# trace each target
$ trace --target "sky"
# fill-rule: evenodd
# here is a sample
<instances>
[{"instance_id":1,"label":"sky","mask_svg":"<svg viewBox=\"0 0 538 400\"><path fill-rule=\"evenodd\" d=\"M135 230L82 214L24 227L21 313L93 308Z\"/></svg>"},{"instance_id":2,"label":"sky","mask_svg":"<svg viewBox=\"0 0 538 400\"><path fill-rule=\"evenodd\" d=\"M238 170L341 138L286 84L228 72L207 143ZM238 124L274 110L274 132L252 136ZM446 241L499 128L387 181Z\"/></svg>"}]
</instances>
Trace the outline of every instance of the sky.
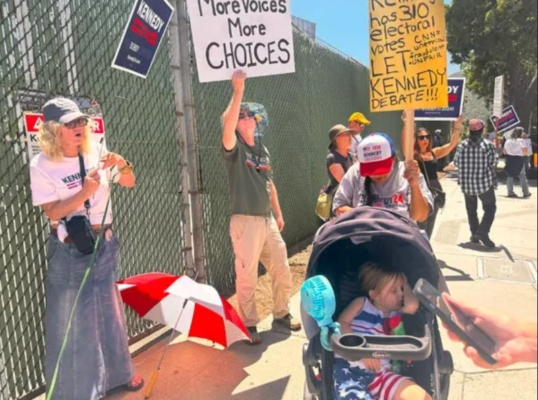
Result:
<instances>
[{"instance_id":1,"label":"sky","mask_svg":"<svg viewBox=\"0 0 538 400\"><path fill-rule=\"evenodd\" d=\"M369 33L368 10L368 0L291 0L291 7L292 15L316 23L316 36L320 39L346 54L356 59L367 67L369 63ZM449 75L460 70L458 65L449 64ZM452 0L445 0L445 3L450 3ZM450 64L450 54L448 60Z\"/></svg>"}]
</instances>

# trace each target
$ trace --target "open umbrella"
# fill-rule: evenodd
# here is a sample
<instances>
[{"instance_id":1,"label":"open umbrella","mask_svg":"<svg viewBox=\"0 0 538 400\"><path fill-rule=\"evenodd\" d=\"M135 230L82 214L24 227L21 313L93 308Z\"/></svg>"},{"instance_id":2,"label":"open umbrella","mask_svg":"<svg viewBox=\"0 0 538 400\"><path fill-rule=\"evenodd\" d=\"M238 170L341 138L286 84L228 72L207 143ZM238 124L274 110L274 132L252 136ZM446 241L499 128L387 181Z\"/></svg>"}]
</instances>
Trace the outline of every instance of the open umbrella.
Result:
<instances>
[{"instance_id":1,"label":"open umbrella","mask_svg":"<svg viewBox=\"0 0 538 400\"><path fill-rule=\"evenodd\" d=\"M190 338L208 339L226 348L236 341L245 340L250 340L248 331L234 309L227 301L219 295L215 288L208 285L198 283L184 275L178 276L161 273L145 273L116 282L123 301L128 305L142 318L163 324L185 334ZM161 359L146 393L147 398L155 382L157 373L164 356L166 346Z\"/></svg>"}]
</instances>

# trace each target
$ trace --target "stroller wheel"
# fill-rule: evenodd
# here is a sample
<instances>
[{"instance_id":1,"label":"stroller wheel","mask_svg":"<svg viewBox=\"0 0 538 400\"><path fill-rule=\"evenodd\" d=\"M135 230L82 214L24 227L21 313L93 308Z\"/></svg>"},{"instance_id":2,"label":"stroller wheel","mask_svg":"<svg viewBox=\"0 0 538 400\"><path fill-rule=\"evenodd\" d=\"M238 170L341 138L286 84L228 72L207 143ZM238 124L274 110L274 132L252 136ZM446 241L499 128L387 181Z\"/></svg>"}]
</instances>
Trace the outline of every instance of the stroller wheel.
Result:
<instances>
[{"instance_id":1,"label":"stroller wheel","mask_svg":"<svg viewBox=\"0 0 538 400\"><path fill-rule=\"evenodd\" d=\"M303 400L318 400L318 397L315 395L310 393L308 387L308 385L305 381L304 390Z\"/></svg>"}]
</instances>

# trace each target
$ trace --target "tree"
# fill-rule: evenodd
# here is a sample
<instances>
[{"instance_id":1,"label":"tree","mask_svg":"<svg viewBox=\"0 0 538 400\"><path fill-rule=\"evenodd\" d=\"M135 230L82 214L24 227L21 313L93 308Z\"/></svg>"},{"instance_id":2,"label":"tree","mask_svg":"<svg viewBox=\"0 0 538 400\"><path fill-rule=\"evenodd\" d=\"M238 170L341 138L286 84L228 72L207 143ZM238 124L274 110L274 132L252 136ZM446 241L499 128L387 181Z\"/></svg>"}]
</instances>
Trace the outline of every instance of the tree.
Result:
<instances>
[{"instance_id":1,"label":"tree","mask_svg":"<svg viewBox=\"0 0 538 400\"><path fill-rule=\"evenodd\" d=\"M446 16L448 49L452 56L452 62L460 64L468 80L468 86L475 93L491 102L494 94L494 77L501 75L505 75L505 105L512 104L516 109L525 127L531 118L536 125L537 109L537 52L538 48L537 37L537 0L453 0L452 4L447 6Z\"/></svg>"}]
</instances>

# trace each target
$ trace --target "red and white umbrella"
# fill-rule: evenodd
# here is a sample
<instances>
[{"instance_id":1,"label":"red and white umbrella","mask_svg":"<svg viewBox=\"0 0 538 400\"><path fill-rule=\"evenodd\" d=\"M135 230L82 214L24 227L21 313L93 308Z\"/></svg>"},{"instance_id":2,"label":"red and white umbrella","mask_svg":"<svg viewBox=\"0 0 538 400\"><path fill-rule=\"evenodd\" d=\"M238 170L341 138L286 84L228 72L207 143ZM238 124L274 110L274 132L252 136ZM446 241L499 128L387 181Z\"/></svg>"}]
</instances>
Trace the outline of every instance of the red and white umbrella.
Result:
<instances>
[{"instance_id":1,"label":"red and white umbrella","mask_svg":"<svg viewBox=\"0 0 538 400\"><path fill-rule=\"evenodd\" d=\"M136 311L140 317L166 325L193 338L207 339L226 347L237 341L250 340L249 334L243 323L232 306L223 298L219 295L215 288L208 285L198 283L187 276L178 276L161 273L147 273L128 278L117 282L118 289L124 302Z\"/></svg>"}]
</instances>

